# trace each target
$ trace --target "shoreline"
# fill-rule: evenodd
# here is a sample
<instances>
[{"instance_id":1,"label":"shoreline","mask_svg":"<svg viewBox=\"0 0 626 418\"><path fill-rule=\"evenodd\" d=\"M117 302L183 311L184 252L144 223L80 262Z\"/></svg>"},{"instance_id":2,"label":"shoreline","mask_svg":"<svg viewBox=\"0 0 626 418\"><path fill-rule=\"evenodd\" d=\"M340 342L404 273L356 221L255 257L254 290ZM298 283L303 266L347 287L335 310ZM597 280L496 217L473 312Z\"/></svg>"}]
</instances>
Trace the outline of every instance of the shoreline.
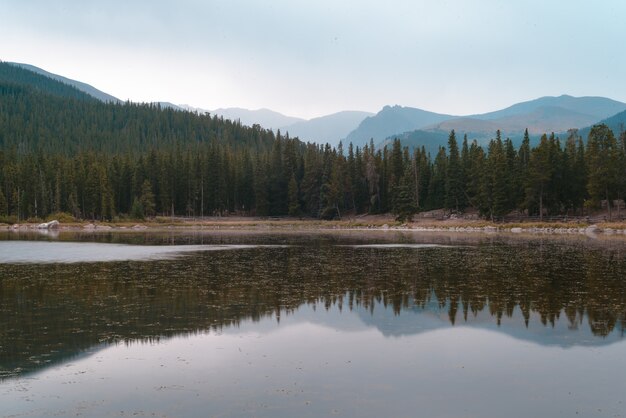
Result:
<instances>
[{"instance_id":1,"label":"shoreline","mask_svg":"<svg viewBox=\"0 0 626 418\"><path fill-rule=\"evenodd\" d=\"M38 223L0 224L0 230L11 231L83 231L87 232L116 231L152 231L167 230L190 231L232 230L279 231L302 231L349 230L362 231L373 230L382 231L386 230L420 232L493 233L568 235L622 235L626 237L626 222L601 222L594 224L579 222L537 222L497 223L480 220L449 219L445 220L419 219L409 223L398 223L392 216L382 215L368 215L344 220L326 221L311 219L299 219L285 218L275 219L244 217L207 218L203 219L160 218L144 221L100 222L70 222L60 223L49 228L45 227Z\"/></svg>"}]
</instances>

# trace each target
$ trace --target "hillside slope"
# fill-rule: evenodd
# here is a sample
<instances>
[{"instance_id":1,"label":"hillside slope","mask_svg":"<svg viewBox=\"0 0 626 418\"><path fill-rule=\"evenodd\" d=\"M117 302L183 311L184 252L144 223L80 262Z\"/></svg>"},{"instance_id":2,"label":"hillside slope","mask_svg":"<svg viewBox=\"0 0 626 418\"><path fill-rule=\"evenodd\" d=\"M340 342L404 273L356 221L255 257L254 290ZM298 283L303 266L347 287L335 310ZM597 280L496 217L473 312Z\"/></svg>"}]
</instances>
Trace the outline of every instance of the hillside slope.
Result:
<instances>
[{"instance_id":1,"label":"hillside slope","mask_svg":"<svg viewBox=\"0 0 626 418\"><path fill-rule=\"evenodd\" d=\"M8 63L10 64L33 72L60 82L74 87L79 90L95 98L104 102L110 102L117 103L121 102L118 98L101 91L86 83L71 79L55 74L46 71L33 65L21 63Z\"/></svg>"},{"instance_id":2,"label":"hillside slope","mask_svg":"<svg viewBox=\"0 0 626 418\"><path fill-rule=\"evenodd\" d=\"M346 142L361 146L373 139L375 143L377 143L392 135L414 130L418 129L450 119L454 118L454 116L431 112L420 109L408 107L402 107L397 106L386 106L379 112L376 115L365 118L356 129L349 133L346 138Z\"/></svg>"}]
</instances>

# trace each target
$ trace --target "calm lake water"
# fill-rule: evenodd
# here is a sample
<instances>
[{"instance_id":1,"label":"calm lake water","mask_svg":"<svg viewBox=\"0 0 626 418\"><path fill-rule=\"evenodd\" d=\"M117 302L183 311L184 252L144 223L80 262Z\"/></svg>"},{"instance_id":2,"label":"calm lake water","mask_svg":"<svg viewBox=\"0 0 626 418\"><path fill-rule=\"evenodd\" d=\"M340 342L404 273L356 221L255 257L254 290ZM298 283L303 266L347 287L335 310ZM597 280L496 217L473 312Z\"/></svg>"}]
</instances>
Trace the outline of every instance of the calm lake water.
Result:
<instances>
[{"instance_id":1,"label":"calm lake water","mask_svg":"<svg viewBox=\"0 0 626 418\"><path fill-rule=\"evenodd\" d=\"M626 417L626 241L617 239L459 235L367 231L308 234L282 233L62 233L58 236L0 233L0 416L116 416L317 417Z\"/></svg>"}]
</instances>

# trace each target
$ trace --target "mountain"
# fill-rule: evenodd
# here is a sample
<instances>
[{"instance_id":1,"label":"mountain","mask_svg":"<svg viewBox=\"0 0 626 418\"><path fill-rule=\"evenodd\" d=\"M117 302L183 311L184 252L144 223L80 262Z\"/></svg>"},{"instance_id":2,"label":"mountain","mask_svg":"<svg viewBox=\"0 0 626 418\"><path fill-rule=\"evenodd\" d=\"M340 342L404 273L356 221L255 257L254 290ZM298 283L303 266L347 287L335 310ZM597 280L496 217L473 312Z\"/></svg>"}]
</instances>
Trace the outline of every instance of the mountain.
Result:
<instances>
[{"instance_id":1,"label":"mountain","mask_svg":"<svg viewBox=\"0 0 626 418\"><path fill-rule=\"evenodd\" d=\"M397 106L386 106L379 112L376 115L365 118L356 129L349 133L346 139L346 143L351 143L361 146L373 139L375 143L377 143L392 135L415 130L447 120L455 117L450 115L434 113L420 109L408 107Z\"/></svg>"},{"instance_id":2,"label":"mountain","mask_svg":"<svg viewBox=\"0 0 626 418\"><path fill-rule=\"evenodd\" d=\"M428 126L423 130L450 132L453 128L457 133L479 138L486 136L493 137L498 128L505 137L520 134L526 129L533 135L539 135L552 132L565 132L569 129L585 127L599 120L597 116L578 112L560 107L548 106L541 106L523 113L509 114L493 119L480 119L483 115L448 120L435 125Z\"/></svg>"},{"instance_id":3,"label":"mountain","mask_svg":"<svg viewBox=\"0 0 626 418\"><path fill-rule=\"evenodd\" d=\"M202 114L212 113L211 111L201 108L192 106L188 104L178 104L180 105L175 105L183 110L184 110L195 113Z\"/></svg>"},{"instance_id":4,"label":"mountain","mask_svg":"<svg viewBox=\"0 0 626 418\"><path fill-rule=\"evenodd\" d=\"M451 130L454 130L461 134L466 133L471 133L478 136L485 135L493 135L499 128L499 124L496 122L469 117L464 117L460 118L457 118L444 121L440 123L425 127L420 131L439 132L449 134Z\"/></svg>"},{"instance_id":5,"label":"mountain","mask_svg":"<svg viewBox=\"0 0 626 418\"><path fill-rule=\"evenodd\" d=\"M430 153L435 153L439 146L446 145L449 132L454 129L459 142L465 133L470 140L476 139L480 144L485 144L494 137L497 130L501 131L503 137L509 137L517 146L521 141L524 130L528 128L532 145L544 133L564 133L571 129L585 128L626 109L626 103L602 97L575 97L564 95L556 97L544 97L516 104L498 111L464 117L452 118L404 133L402 127L398 127L398 132L388 137L381 145L387 145L395 137L399 138L405 146L414 147L424 146ZM625 116L620 119L616 114L616 119L608 120L608 124L619 131L619 123L624 123Z\"/></svg>"},{"instance_id":6,"label":"mountain","mask_svg":"<svg viewBox=\"0 0 626 418\"><path fill-rule=\"evenodd\" d=\"M598 116L580 112L560 107L547 106L538 108L523 114L517 114L499 118L491 121L497 125L503 132L510 133L520 133L527 129L532 134L540 134L554 132L565 132L569 129L583 127L598 120Z\"/></svg>"},{"instance_id":7,"label":"mountain","mask_svg":"<svg viewBox=\"0 0 626 418\"><path fill-rule=\"evenodd\" d=\"M10 62L9 64L39 75L59 82L72 87L86 94L103 102L118 103L122 103L121 100L94 87L86 83L61 76L44 70L38 67L28 64ZM168 108L176 110L187 110L182 107L166 101L154 102L162 108Z\"/></svg>"},{"instance_id":8,"label":"mountain","mask_svg":"<svg viewBox=\"0 0 626 418\"><path fill-rule=\"evenodd\" d=\"M547 96L532 100L515 104L504 109L479 115L474 115L473 117L484 120L491 120L523 114L531 113L540 108L560 108L580 114L592 116L597 120L603 119L622 111L626 110L626 103L619 102L608 98L587 96L583 97L575 97L567 95L556 96Z\"/></svg>"},{"instance_id":9,"label":"mountain","mask_svg":"<svg viewBox=\"0 0 626 418\"><path fill-rule=\"evenodd\" d=\"M343 111L315 118L308 120L289 116L267 109L251 110L240 108L217 109L213 111L182 104L178 106L183 109L201 114L207 113L219 115L231 120L239 120L244 125L250 126L257 124L267 129L280 130L283 134L288 133L290 137L297 137L305 142L328 143L335 147L342 140L367 117L374 115L370 112L354 111Z\"/></svg>"},{"instance_id":10,"label":"mountain","mask_svg":"<svg viewBox=\"0 0 626 418\"><path fill-rule=\"evenodd\" d=\"M281 128L281 131L287 131L291 137L298 137L305 141L310 141L320 143L328 143L333 146L337 146L341 140L345 139L348 134L357 127L364 119L373 115L373 113L358 111L343 111L337 113L298 122Z\"/></svg>"},{"instance_id":11,"label":"mountain","mask_svg":"<svg viewBox=\"0 0 626 418\"><path fill-rule=\"evenodd\" d=\"M267 109L252 110L240 108L221 108L208 112L214 115L222 116L226 119L234 121L239 120L242 125L250 126L257 124L267 129L278 129L282 127L288 126L298 122L304 121L304 119L287 116L277 112Z\"/></svg>"},{"instance_id":12,"label":"mountain","mask_svg":"<svg viewBox=\"0 0 626 418\"><path fill-rule=\"evenodd\" d=\"M177 105L166 101L154 102L163 109L184 110L201 114L208 113L218 115L233 121L238 120L244 125L250 126L257 124L268 129L280 129L284 132L288 131L292 137L297 136L306 141L318 142L323 143L328 142L335 146L366 117L372 115L371 113L355 111L346 111L308 120L289 116L267 109L251 110L239 108L222 108L212 111L187 105ZM8 81L17 84L26 84L42 86L46 85L46 92L67 97L78 94L72 90L60 92L66 88L60 85L47 83L48 79L54 80L65 86L71 87L89 96L104 102L121 103L120 99L99 90L88 84L51 73L33 65L20 63L7 63L0 80ZM28 72L20 71L11 71L12 66ZM56 89L54 93L51 89Z\"/></svg>"},{"instance_id":13,"label":"mountain","mask_svg":"<svg viewBox=\"0 0 626 418\"><path fill-rule=\"evenodd\" d=\"M84 92L74 87L51 78L20 67L9 63L0 62L0 82L8 88L11 86L20 91L25 89L57 97L76 99L84 101L96 101L96 99Z\"/></svg>"},{"instance_id":14,"label":"mountain","mask_svg":"<svg viewBox=\"0 0 626 418\"><path fill-rule=\"evenodd\" d=\"M161 108L165 109L167 108L180 111L187 110L182 107L181 107L170 102L166 102L162 101L161 102L157 102L154 104L158 104Z\"/></svg>"},{"instance_id":15,"label":"mountain","mask_svg":"<svg viewBox=\"0 0 626 418\"><path fill-rule=\"evenodd\" d=\"M406 132L402 134L390 136L380 143L376 144L376 147L381 149L388 146L391 146L394 139L399 139L403 146L409 147L411 149L424 147L425 151L431 154L433 159L438 151L438 149L443 146L447 148L447 144L450 132L437 131L413 130L415 131ZM457 136L457 140L460 144L462 137Z\"/></svg>"},{"instance_id":16,"label":"mountain","mask_svg":"<svg viewBox=\"0 0 626 418\"><path fill-rule=\"evenodd\" d=\"M626 129L626 110L609 117L593 124L599 124L601 123L607 125L613 132L618 139L620 134ZM579 130L579 135L581 135L584 140L586 140L590 131L592 126L589 126Z\"/></svg>"},{"instance_id":17,"label":"mountain","mask_svg":"<svg viewBox=\"0 0 626 418\"><path fill-rule=\"evenodd\" d=\"M0 149L19 149L21 153L39 150L45 153L60 152L67 155L86 150L110 153L144 152L149 147L163 149L176 143L182 146L192 143L208 141L223 135L222 146L236 145L268 148L274 139L274 135L271 131L236 127L230 120L217 120L185 111L178 111L169 103L123 103L103 102L65 83L12 64L0 63ZM0 211L3 201L0 197Z\"/></svg>"},{"instance_id":18,"label":"mountain","mask_svg":"<svg viewBox=\"0 0 626 418\"><path fill-rule=\"evenodd\" d=\"M20 63L8 63L10 64L30 71L74 87L79 90L91 96L104 102L120 103L121 101L115 97L103 92L88 84L51 73L32 65Z\"/></svg>"}]
</instances>

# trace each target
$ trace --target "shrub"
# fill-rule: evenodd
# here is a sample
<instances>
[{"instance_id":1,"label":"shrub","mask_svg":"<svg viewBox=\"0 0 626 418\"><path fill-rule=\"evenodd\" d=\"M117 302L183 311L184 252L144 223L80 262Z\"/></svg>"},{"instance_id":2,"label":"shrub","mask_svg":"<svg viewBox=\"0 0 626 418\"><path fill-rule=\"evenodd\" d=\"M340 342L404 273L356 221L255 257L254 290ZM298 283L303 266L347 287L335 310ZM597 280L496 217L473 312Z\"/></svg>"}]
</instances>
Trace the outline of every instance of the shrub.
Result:
<instances>
[{"instance_id":1,"label":"shrub","mask_svg":"<svg viewBox=\"0 0 626 418\"><path fill-rule=\"evenodd\" d=\"M16 216L14 215L3 215L5 216L0 216L0 223L8 224L13 225L11 224L16 224L18 221Z\"/></svg>"},{"instance_id":2,"label":"shrub","mask_svg":"<svg viewBox=\"0 0 626 418\"><path fill-rule=\"evenodd\" d=\"M76 218L70 214L66 212L59 212L51 214L50 215L46 217L46 221L49 222L53 220L57 220L61 223L73 223L78 222Z\"/></svg>"}]
</instances>

